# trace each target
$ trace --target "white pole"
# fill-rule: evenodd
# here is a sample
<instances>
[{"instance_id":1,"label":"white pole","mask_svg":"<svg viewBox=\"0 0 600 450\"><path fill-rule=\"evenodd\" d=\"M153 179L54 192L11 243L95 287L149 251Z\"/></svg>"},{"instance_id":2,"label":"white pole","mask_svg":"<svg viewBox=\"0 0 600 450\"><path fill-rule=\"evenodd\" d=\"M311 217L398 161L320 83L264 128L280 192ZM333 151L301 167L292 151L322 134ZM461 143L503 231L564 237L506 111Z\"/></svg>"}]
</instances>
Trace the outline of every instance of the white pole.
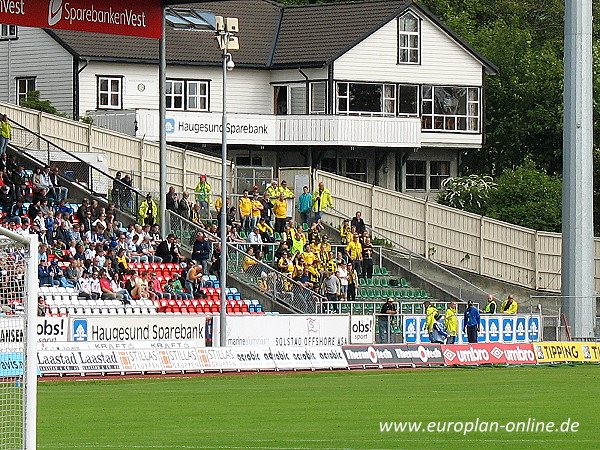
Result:
<instances>
[{"instance_id":1,"label":"white pole","mask_svg":"<svg viewBox=\"0 0 600 450\"><path fill-rule=\"evenodd\" d=\"M166 114L166 99L165 95L166 87L166 40L165 11L163 7L162 16L162 36L159 41L159 201L159 219L160 231L164 237L168 233L166 219L166 195L167 191L166 182L167 171L166 132L165 128Z\"/></svg>"},{"instance_id":2,"label":"white pole","mask_svg":"<svg viewBox=\"0 0 600 450\"><path fill-rule=\"evenodd\" d=\"M564 84L563 174L562 219L562 312L566 315L575 338L592 338L594 334L596 307L594 269L593 212L593 116L592 77L592 0L565 0Z\"/></svg>"},{"instance_id":3,"label":"white pole","mask_svg":"<svg viewBox=\"0 0 600 450\"><path fill-rule=\"evenodd\" d=\"M26 280L25 293L25 312L26 330L24 359L25 363L24 382L25 403L24 412L24 448L34 450L36 446L37 389L37 319L38 276L38 236L34 234L30 236L29 243L29 254L25 255L26 267L25 282Z\"/></svg>"},{"instance_id":4,"label":"white pole","mask_svg":"<svg viewBox=\"0 0 600 450\"><path fill-rule=\"evenodd\" d=\"M226 330L227 324L226 313L226 285L227 263L227 233L226 229L227 199L227 113L226 108L227 78L227 65L229 56L226 44L223 50L222 73L223 80L222 105L222 129L221 182L221 194L222 204L220 213L221 217L220 239L221 243L220 265L220 337L220 346L226 346ZM225 32L223 37L225 43L228 43L229 33Z\"/></svg>"}]
</instances>

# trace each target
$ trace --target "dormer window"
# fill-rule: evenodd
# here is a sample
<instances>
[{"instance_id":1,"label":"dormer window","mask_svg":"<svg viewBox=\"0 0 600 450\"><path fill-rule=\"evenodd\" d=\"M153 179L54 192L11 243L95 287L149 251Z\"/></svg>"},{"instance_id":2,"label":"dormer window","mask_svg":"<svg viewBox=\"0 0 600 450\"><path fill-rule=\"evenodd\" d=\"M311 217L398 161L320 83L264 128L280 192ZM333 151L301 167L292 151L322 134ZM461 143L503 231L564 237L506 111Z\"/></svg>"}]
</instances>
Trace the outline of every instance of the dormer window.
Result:
<instances>
[{"instance_id":1,"label":"dormer window","mask_svg":"<svg viewBox=\"0 0 600 450\"><path fill-rule=\"evenodd\" d=\"M408 13L398 18L398 64L420 64L420 19L411 13Z\"/></svg>"}]
</instances>

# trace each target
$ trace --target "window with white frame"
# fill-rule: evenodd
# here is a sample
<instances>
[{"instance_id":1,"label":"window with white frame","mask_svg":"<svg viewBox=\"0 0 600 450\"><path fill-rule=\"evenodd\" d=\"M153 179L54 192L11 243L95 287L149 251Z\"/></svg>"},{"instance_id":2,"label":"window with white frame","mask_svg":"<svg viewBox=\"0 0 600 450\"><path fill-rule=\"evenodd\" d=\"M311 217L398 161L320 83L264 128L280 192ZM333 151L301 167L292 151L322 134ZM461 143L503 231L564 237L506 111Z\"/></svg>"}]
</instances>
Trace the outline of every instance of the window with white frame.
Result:
<instances>
[{"instance_id":1,"label":"window with white frame","mask_svg":"<svg viewBox=\"0 0 600 450\"><path fill-rule=\"evenodd\" d=\"M408 160L406 163L406 190L426 190L426 161L420 160Z\"/></svg>"},{"instance_id":2,"label":"window with white frame","mask_svg":"<svg viewBox=\"0 0 600 450\"><path fill-rule=\"evenodd\" d=\"M282 115L291 114L302 115L307 114L307 88L306 83L295 83L291 84L274 86L275 92L275 112ZM310 92L309 94L311 113L323 113L318 109L323 109L324 113L324 107L321 103L321 98L326 99L318 83L311 83L309 87Z\"/></svg>"},{"instance_id":3,"label":"window with white frame","mask_svg":"<svg viewBox=\"0 0 600 450\"><path fill-rule=\"evenodd\" d=\"M208 82L204 81L190 81L192 80L186 82L187 102L187 110L204 111L208 111L209 109L208 86Z\"/></svg>"},{"instance_id":4,"label":"window with white frame","mask_svg":"<svg viewBox=\"0 0 600 450\"><path fill-rule=\"evenodd\" d=\"M22 100L26 100L28 92L36 90L36 82L35 84L36 78L34 77L17 77L16 80L16 102L19 106Z\"/></svg>"},{"instance_id":5,"label":"window with white frame","mask_svg":"<svg viewBox=\"0 0 600 450\"><path fill-rule=\"evenodd\" d=\"M97 78L98 88L98 109L122 109L122 77L104 76L100 76Z\"/></svg>"},{"instance_id":6,"label":"window with white frame","mask_svg":"<svg viewBox=\"0 0 600 450\"><path fill-rule=\"evenodd\" d=\"M310 88L310 114L326 114L327 94L327 89L325 80L320 82L311 82L309 86Z\"/></svg>"},{"instance_id":7,"label":"window with white frame","mask_svg":"<svg viewBox=\"0 0 600 450\"><path fill-rule=\"evenodd\" d=\"M17 28L15 25L1 24L0 27L0 39L16 39L17 37Z\"/></svg>"},{"instance_id":8,"label":"window with white frame","mask_svg":"<svg viewBox=\"0 0 600 450\"><path fill-rule=\"evenodd\" d=\"M420 64L420 22L418 17L409 12L398 18L398 64Z\"/></svg>"},{"instance_id":9,"label":"window with white frame","mask_svg":"<svg viewBox=\"0 0 600 450\"><path fill-rule=\"evenodd\" d=\"M440 190L443 180L450 177L450 161L430 161L429 182L429 190Z\"/></svg>"},{"instance_id":10,"label":"window with white frame","mask_svg":"<svg viewBox=\"0 0 600 450\"><path fill-rule=\"evenodd\" d=\"M192 80L167 80L165 92L165 105L167 109L174 110L209 111L209 85L208 81Z\"/></svg>"},{"instance_id":11,"label":"window with white frame","mask_svg":"<svg viewBox=\"0 0 600 450\"><path fill-rule=\"evenodd\" d=\"M457 132L480 132L480 92L478 87L422 86L421 92L422 104L422 130Z\"/></svg>"},{"instance_id":12,"label":"window with white frame","mask_svg":"<svg viewBox=\"0 0 600 450\"><path fill-rule=\"evenodd\" d=\"M337 114L377 116L392 116L396 114L396 85L392 84L366 83L336 82Z\"/></svg>"},{"instance_id":13,"label":"window with white frame","mask_svg":"<svg viewBox=\"0 0 600 450\"><path fill-rule=\"evenodd\" d=\"M167 109L176 110L184 110L184 81L180 80L166 80L165 94L166 98L165 105Z\"/></svg>"},{"instance_id":14,"label":"window with white frame","mask_svg":"<svg viewBox=\"0 0 600 450\"><path fill-rule=\"evenodd\" d=\"M402 84L398 86L398 115L407 116L405 115L416 116L419 114L419 87L416 85L402 85Z\"/></svg>"}]
</instances>

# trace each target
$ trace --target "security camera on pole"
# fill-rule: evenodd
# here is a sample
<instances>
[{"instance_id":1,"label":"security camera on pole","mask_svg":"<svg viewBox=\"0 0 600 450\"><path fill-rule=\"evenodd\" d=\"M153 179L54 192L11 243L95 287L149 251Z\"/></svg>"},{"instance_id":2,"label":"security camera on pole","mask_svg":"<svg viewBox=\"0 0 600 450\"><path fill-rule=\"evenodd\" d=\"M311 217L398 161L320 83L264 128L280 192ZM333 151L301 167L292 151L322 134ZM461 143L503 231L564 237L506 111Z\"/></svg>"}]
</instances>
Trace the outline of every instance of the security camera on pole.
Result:
<instances>
[{"instance_id":1,"label":"security camera on pole","mask_svg":"<svg viewBox=\"0 0 600 450\"><path fill-rule=\"evenodd\" d=\"M222 71L223 80L222 109L222 171L221 190L222 202L220 222L221 223L220 234L221 247L220 284L220 346L226 346L226 283L227 261L227 233L226 229L227 199L227 116L226 103L227 81L227 72L231 70L235 67L230 51L239 50L239 41L236 35L239 31L238 18L225 18L220 16L216 16L216 38L220 48L223 52Z\"/></svg>"}]
</instances>

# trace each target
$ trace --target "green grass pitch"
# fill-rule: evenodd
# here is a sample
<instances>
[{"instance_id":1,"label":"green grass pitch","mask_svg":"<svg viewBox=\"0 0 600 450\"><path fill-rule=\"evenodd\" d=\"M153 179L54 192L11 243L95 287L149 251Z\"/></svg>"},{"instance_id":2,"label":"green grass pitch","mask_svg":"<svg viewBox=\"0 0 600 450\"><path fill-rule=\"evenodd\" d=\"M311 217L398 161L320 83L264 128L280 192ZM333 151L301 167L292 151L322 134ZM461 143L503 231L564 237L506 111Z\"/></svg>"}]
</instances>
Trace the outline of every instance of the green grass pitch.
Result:
<instances>
[{"instance_id":1,"label":"green grass pitch","mask_svg":"<svg viewBox=\"0 0 600 450\"><path fill-rule=\"evenodd\" d=\"M577 366L519 367L465 369L432 369L381 371L354 371L206 376L182 378L111 379L96 381L44 381L38 385L38 449L302 449L317 448L338 449L459 448L599 448L600 365ZM502 429L486 432L382 432L380 422L415 421L426 425L431 421L476 422L477 417L482 422L496 422L500 425L528 420L579 423L578 432L560 433L509 431Z\"/></svg>"}]
</instances>

